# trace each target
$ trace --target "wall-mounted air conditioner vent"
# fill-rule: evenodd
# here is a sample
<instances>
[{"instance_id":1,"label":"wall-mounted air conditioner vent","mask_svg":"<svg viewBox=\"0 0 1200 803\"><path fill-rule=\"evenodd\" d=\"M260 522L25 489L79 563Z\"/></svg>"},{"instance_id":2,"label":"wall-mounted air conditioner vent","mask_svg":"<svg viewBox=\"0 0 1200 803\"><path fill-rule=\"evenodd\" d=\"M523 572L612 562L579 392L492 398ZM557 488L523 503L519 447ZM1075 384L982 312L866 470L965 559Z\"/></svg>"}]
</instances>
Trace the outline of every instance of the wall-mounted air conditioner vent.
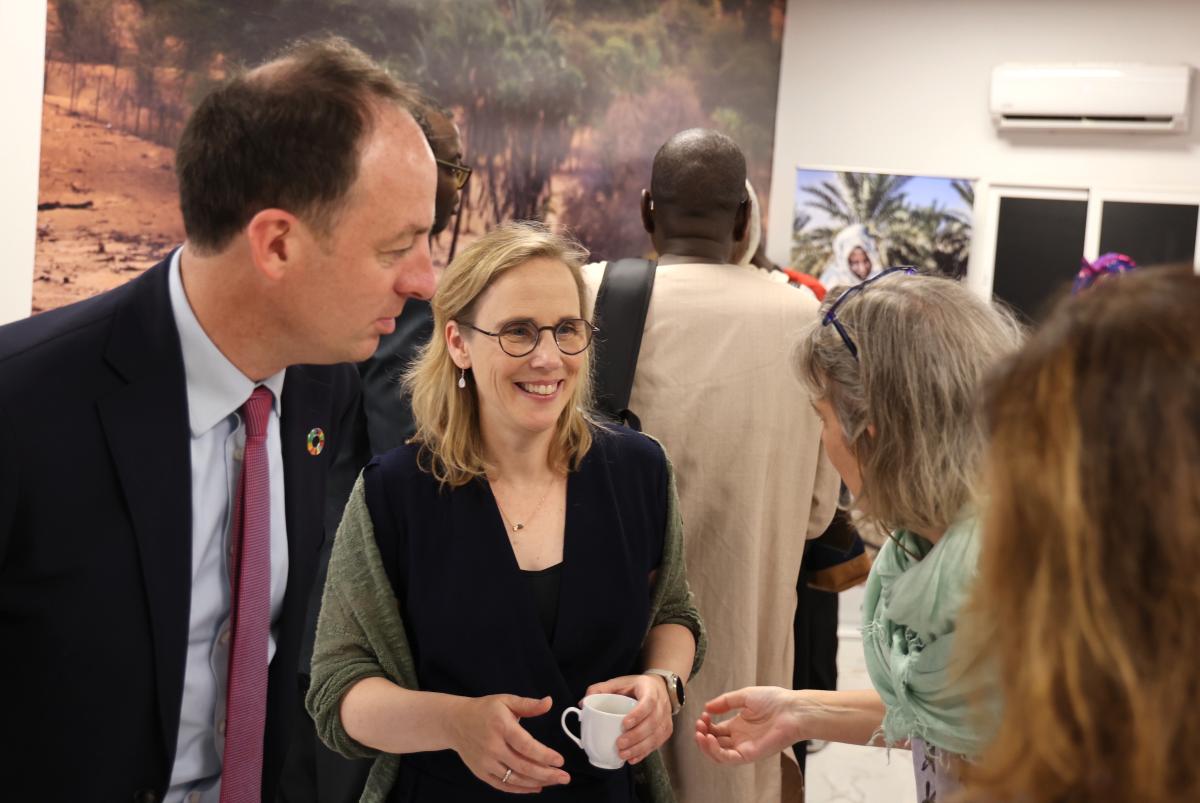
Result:
<instances>
[{"instance_id":1,"label":"wall-mounted air conditioner vent","mask_svg":"<svg viewBox=\"0 0 1200 803\"><path fill-rule=\"evenodd\" d=\"M1186 65L1107 64L1004 64L993 69L990 108L994 124L1000 129L1089 130L1150 132L1186 132L1189 124L1191 67Z\"/></svg>"}]
</instances>

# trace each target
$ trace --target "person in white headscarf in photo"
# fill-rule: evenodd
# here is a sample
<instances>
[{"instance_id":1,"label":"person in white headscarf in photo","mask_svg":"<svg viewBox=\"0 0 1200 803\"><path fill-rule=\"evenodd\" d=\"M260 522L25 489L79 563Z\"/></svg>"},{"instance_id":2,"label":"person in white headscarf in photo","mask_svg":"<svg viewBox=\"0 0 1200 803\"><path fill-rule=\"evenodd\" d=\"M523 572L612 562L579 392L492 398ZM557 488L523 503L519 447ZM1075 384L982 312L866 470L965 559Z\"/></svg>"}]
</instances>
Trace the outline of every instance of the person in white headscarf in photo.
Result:
<instances>
[{"instance_id":1,"label":"person in white headscarf in photo","mask_svg":"<svg viewBox=\"0 0 1200 803\"><path fill-rule=\"evenodd\" d=\"M855 285L882 272L884 264L880 257L874 240L864 224L852 224L841 230L834 239L832 259L820 277L822 284L827 288L846 285Z\"/></svg>"}]
</instances>

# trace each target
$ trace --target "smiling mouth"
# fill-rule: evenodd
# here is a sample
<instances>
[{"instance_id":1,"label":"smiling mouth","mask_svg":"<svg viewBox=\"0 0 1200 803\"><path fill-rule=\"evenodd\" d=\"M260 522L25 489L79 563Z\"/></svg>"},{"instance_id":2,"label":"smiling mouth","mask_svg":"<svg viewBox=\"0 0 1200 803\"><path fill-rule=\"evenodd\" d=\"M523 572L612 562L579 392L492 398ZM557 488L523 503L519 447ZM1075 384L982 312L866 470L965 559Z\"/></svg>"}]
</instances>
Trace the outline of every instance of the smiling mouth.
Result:
<instances>
[{"instance_id":1,"label":"smiling mouth","mask_svg":"<svg viewBox=\"0 0 1200 803\"><path fill-rule=\"evenodd\" d=\"M561 385L561 381L557 381L552 383L515 383L521 390L531 395L546 397L554 395Z\"/></svg>"}]
</instances>

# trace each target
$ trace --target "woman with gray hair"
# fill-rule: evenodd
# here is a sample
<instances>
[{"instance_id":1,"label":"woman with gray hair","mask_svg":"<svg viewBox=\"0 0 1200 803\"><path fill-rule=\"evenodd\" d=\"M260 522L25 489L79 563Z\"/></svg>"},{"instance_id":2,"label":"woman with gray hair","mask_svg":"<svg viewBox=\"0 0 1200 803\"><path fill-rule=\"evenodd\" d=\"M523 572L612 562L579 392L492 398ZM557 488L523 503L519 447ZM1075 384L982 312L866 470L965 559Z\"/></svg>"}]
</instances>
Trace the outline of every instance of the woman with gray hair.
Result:
<instances>
[{"instance_id":1,"label":"woman with gray hair","mask_svg":"<svg viewBox=\"0 0 1200 803\"><path fill-rule=\"evenodd\" d=\"M919 275L911 268L893 268L864 283L832 292L823 305L819 323L797 349L797 370L810 388L823 423L823 446L854 497L854 507L890 534L868 578L863 613L864 653L874 689L858 691L787 690L773 687L748 687L711 700L697 725L696 742L709 757L720 763L753 762L807 738L912 748L920 801L930 801L954 788L957 760L978 755L987 740L968 711L968 701L981 687L981 679L951 661L958 613L974 574L980 541L975 501L986 436L978 402L981 383L993 365L1020 346L1020 329L1011 316L949 279ZM714 717L731 713L736 715L719 723Z\"/></svg>"}]
</instances>

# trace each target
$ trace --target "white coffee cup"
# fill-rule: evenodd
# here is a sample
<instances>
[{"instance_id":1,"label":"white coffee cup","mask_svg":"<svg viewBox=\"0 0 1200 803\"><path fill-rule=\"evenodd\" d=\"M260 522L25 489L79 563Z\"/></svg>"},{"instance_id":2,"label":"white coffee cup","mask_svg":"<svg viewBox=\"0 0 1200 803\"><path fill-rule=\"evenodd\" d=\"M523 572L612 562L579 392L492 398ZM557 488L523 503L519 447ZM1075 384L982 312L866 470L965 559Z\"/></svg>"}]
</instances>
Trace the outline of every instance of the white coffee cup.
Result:
<instances>
[{"instance_id":1,"label":"white coffee cup","mask_svg":"<svg viewBox=\"0 0 1200 803\"><path fill-rule=\"evenodd\" d=\"M627 696L614 694L592 694L583 699L581 708L569 707L563 713L561 719L562 728L571 739L585 751L591 764L602 769L619 769L626 763L618 754L616 742L623 732L622 723L625 717L638 704L635 699ZM582 739L574 735L567 726L567 715L574 713L580 718Z\"/></svg>"}]
</instances>

